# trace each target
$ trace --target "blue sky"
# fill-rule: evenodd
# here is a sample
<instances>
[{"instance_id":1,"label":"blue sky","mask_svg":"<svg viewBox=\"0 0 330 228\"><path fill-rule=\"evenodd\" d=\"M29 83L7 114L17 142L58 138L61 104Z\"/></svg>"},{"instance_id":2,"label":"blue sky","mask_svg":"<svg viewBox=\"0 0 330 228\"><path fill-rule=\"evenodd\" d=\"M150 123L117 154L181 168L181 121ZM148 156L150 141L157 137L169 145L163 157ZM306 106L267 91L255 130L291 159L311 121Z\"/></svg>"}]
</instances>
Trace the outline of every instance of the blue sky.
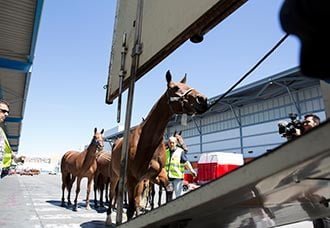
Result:
<instances>
[{"instance_id":1,"label":"blue sky","mask_svg":"<svg viewBox=\"0 0 330 228\"><path fill-rule=\"evenodd\" d=\"M108 129L112 128L118 125L116 121L117 99L111 106L105 103L106 90L102 87L107 83L109 60L116 6L116 1L110 0L76 0L66 1L62 0L50 1L45 0L42 15L36 46L35 57L25 111L19 149L19 153L29 156L55 157L60 156L70 149L81 150L82 146L90 142L94 127ZM136 83L133 110L132 124L136 124L147 115L153 105L166 89L165 71L171 70L174 81L178 81L187 72L187 83L209 97L215 96L223 93L254 65L284 34L280 26L279 17L279 10L283 1L274 1L254 0L246 3L220 24L206 34L202 43L194 44L188 41L148 73ZM266 61L239 86L245 85L288 69L298 65L299 43L295 37L290 36ZM124 125L125 113L123 109L120 125ZM126 109L126 92L123 98L123 108Z\"/></svg>"}]
</instances>

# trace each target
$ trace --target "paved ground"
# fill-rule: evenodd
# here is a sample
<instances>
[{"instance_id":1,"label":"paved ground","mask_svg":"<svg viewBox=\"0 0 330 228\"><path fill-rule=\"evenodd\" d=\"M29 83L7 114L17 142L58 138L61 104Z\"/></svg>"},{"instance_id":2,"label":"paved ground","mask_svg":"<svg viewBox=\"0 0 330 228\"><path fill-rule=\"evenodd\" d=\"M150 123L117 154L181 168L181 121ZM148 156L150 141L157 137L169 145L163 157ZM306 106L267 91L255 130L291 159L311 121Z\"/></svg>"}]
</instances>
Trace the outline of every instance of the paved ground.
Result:
<instances>
[{"instance_id":1,"label":"paved ground","mask_svg":"<svg viewBox=\"0 0 330 228\"><path fill-rule=\"evenodd\" d=\"M60 207L61 191L60 183L61 185L60 175L54 175L43 174L36 176L18 176L16 175L8 176L0 180L0 228L41 228L64 227L62 228L81 227L85 228L94 227L105 227L106 212L106 208L95 210L91 201L92 209L86 210L85 206L86 188L86 181L82 181L82 189L79 198L79 207L77 212L73 212L71 208ZM112 214L113 221L115 221L115 213ZM71 199L73 200L75 195L74 190ZM92 193L90 198L94 200L94 196Z\"/></svg>"}]
</instances>

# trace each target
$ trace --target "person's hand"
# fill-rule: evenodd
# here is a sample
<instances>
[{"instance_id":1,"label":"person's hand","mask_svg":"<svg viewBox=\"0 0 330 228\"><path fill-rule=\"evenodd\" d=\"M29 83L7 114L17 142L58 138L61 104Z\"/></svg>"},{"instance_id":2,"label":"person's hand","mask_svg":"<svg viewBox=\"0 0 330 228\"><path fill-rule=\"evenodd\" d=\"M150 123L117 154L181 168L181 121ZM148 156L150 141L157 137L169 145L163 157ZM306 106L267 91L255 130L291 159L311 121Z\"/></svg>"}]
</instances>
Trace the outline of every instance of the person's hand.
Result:
<instances>
[{"instance_id":1,"label":"person's hand","mask_svg":"<svg viewBox=\"0 0 330 228\"><path fill-rule=\"evenodd\" d=\"M191 172L193 176L193 177L197 177L197 174L195 170L191 170Z\"/></svg>"},{"instance_id":2,"label":"person's hand","mask_svg":"<svg viewBox=\"0 0 330 228\"><path fill-rule=\"evenodd\" d=\"M302 133L301 129L296 128L295 131L296 132L291 135L298 136L302 135Z\"/></svg>"}]
</instances>

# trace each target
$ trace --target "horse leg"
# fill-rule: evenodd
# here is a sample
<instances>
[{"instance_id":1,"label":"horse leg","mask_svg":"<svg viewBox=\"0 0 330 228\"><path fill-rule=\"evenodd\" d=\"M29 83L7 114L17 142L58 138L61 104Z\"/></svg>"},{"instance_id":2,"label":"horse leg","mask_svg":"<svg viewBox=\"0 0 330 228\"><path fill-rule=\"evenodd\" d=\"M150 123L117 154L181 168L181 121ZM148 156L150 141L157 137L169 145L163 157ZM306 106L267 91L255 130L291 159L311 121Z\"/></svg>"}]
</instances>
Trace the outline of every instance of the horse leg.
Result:
<instances>
[{"instance_id":1,"label":"horse leg","mask_svg":"<svg viewBox=\"0 0 330 228\"><path fill-rule=\"evenodd\" d=\"M172 200L173 198L173 186L169 181L166 172L164 168L163 167L160 173L159 172L157 179L158 177L160 187L159 190L160 195L161 195L160 191L162 191L162 187L166 188L165 189L166 195L166 203ZM161 197L160 197L158 203L160 207L161 201Z\"/></svg>"},{"instance_id":2,"label":"horse leg","mask_svg":"<svg viewBox=\"0 0 330 228\"><path fill-rule=\"evenodd\" d=\"M104 189L104 177L102 177L100 185L100 206L103 207L104 207L103 199Z\"/></svg>"},{"instance_id":3,"label":"horse leg","mask_svg":"<svg viewBox=\"0 0 330 228\"><path fill-rule=\"evenodd\" d=\"M109 184L110 180L109 178L106 179L105 192L105 197L106 203L109 203L109 186L110 188Z\"/></svg>"},{"instance_id":4,"label":"horse leg","mask_svg":"<svg viewBox=\"0 0 330 228\"><path fill-rule=\"evenodd\" d=\"M141 199L143 196L143 194L145 183L146 180L141 180L143 181L138 182L135 188L134 189L134 205L136 213L137 216L141 214L141 208L142 210L141 203ZM131 203L130 199L132 198L129 198L129 207Z\"/></svg>"},{"instance_id":5,"label":"horse leg","mask_svg":"<svg viewBox=\"0 0 330 228\"><path fill-rule=\"evenodd\" d=\"M80 190L80 185L82 177L78 177L77 179L76 188L76 194L74 202L73 211L77 211L77 206L78 208L77 203L78 197Z\"/></svg>"},{"instance_id":6,"label":"horse leg","mask_svg":"<svg viewBox=\"0 0 330 228\"><path fill-rule=\"evenodd\" d=\"M158 207L160 207L161 206L162 198L163 187L162 184L159 184L158 197Z\"/></svg>"},{"instance_id":7,"label":"horse leg","mask_svg":"<svg viewBox=\"0 0 330 228\"><path fill-rule=\"evenodd\" d=\"M128 184L127 188L128 194L128 203L127 214L127 218L128 220L132 219L133 216L135 211L136 211L135 193L135 190L138 185L143 187L143 185L139 185L136 181L132 182L128 180ZM140 197L140 196L141 195L137 196Z\"/></svg>"},{"instance_id":8,"label":"horse leg","mask_svg":"<svg viewBox=\"0 0 330 228\"><path fill-rule=\"evenodd\" d=\"M66 178L66 174L62 173L62 191L61 206L64 207L65 205L65 201L64 197L65 193L65 189L67 186Z\"/></svg>"},{"instance_id":9,"label":"horse leg","mask_svg":"<svg viewBox=\"0 0 330 228\"><path fill-rule=\"evenodd\" d=\"M116 189L119 178L118 176L111 176L110 181L110 191L109 196L110 200L109 202L109 206L107 210L106 226L107 225L112 225L112 221L111 216L112 209L114 209L116 201L115 203L115 201Z\"/></svg>"},{"instance_id":10,"label":"horse leg","mask_svg":"<svg viewBox=\"0 0 330 228\"><path fill-rule=\"evenodd\" d=\"M139 204L139 206L136 206L137 210L137 214L138 216L139 209L145 210L147 209L150 198L150 194L151 182L149 180L146 180L142 181L142 189L138 190L137 195L136 193L137 197L140 193L141 196L140 198L139 196L139 200L141 200ZM145 201L145 204L142 206L141 207L141 202ZM142 192L141 193L138 192L142 190Z\"/></svg>"},{"instance_id":11,"label":"horse leg","mask_svg":"<svg viewBox=\"0 0 330 228\"><path fill-rule=\"evenodd\" d=\"M97 196L98 182L99 176L97 173L94 178L94 207L97 208L98 208Z\"/></svg>"},{"instance_id":12,"label":"horse leg","mask_svg":"<svg viewBox=\"0 0 330 228\"><path fill-rule=\"evenodd\" d=\"M127 208L128 206L128 191L126 185L124 191L124 197L123 195L124 199L123 198L124 203L123 204L125 205L123 206Z\"/></svg>"},{"instance_id":13,"label":"horse leg","mask_svg":"<svg viewBox=\"0 0 330 228\"><path fill-rule=\"evenodd\" d=\"M146 202L145 209L149 208L148 207L149 204L150 206L151 211L154 207L154 202L153 204L154 198L154 183L150 181L148 181L148 184L143 187L145 187L145 191L148 191L145 194L146 200Z\"/></svg>"},{"instance_id":14,"label":"horse leg","mask_svg":"<svg viewBox=\"0 0 330 228\"><path fill-rule=\"evenodd\" d=\"M150 199L150 204L151 210L154 209L155 192L155 183L149 183L151 184L150 187L150 196L151 194Z\"/></svg>"},{"instance_id":15,"label":"horse leg","mask_svg":"<svg viewBox=\"0 0 330 228\"><path fill-rule=\"evenodd\" d=\"M133 216L135 211L139 214L140 204L140 199L143 189L143 181L139 181L137 180L133 177L128 175L127 178L127 183L126 181L128 195L128 199L127 218L128 220L132 219ZM144 179L143 177L142 180Z\"/></svg>"},{"instance_id":16,"label":"horse leg","mask_svg":"<svg viewBox=\"0 0 330 228\"><path fill-rule=\"evenodd\" d=\"M91 189L92 180L95 178L92 177L88 177L87 191L86 200L86 209L88 210L92 208L90 208L89 197Z\"/></svg>"},{"instance_id":17,"label":"horse leg","mask_svg":"<svg viewBox=\"0 0 330 228\"><path fill-rule=\"evenodd\" d=\"M67 177L68 189L68 194L67 198L68 202L68 206L71 206L72 204L70 198L71 194L71 190L74 182L76 178L76 177L71 174L70 173Z\"/></svg>"}]
</instances>

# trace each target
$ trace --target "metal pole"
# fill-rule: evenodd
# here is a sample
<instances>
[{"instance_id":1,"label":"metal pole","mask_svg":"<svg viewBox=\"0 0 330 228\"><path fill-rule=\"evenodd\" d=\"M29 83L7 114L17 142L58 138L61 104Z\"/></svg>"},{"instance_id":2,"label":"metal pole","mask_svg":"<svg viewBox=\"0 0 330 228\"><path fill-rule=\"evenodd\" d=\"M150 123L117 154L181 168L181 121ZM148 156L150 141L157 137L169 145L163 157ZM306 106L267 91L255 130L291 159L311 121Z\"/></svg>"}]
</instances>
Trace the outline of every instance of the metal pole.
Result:
<instances>
[{"instance_id":1,"label":"metal pole","mask_svg":"<svg viewBox=\"0 0 330 228\"><path fill-rule=\"evenodd\" d=\"M242 123L241 114L241 110L239 107L238 110L239 114L238 119L239 127L240 137L240 141L241 153L244 157L244 153L243 146L244 148L243 141L243 136Z\"/></svg>"},{"instance_id":2,"label":"metal pole","mask_svg":"<svg viewBox=\"0 0 330 228\"><path fill-rule=\"evenodd\" d=\"M236 120L239 126L240 138L240 146L241 154L244 155L243 152L243 136L242 131L241 116L240 108L238 108L238 116L236 113L232 105L227 103L224 104L230 105L229 106L230 108L235 117Z\"/></svg>"},{"instance_id":3,"label":"metal pole","mask_svg":"<svg viewBox=\"0 0 330 228\"><path fill-rule=\"evenodd\" d=\"M292 102L295 106L296 109L299 116L300 118L301 114L301 111L299 106L293 96L289 87L278 82L271 82L273 83L280 86L285 88L287 91Z\"/></svg>"},{"instance_id":4,"label":"metal pole","mask_svg":"<svg viewBox=\"0 0 330 228\"><path fill-rule=\"evenodd\" d=\"M118 185L117 204L116 224L119 225L122 223L123 203L123 197L127 166L128 155L129 141L129 137L131 120L133 101L135 81L139 62L139 56L142 52L141 43L141 32L142 20L143 4L143 0L138 0L137 7L136 23L134 46L133 45L132 55L131 76L128 90L127 105L124 134L123 145L121 153L121 162L120 177Z\"/></svg>"},{"instance_id":5,"label":"metal pole","mask_svg":"<svg viewBox=\"0 0 330 228\"><path fill-rule=\"evenodd\" d=\"M119 87L118 98L117 115L117 123L121 122L120 121L121 115L121 111L122 95L123 81L127 72L126 72L125 68L126 56L127 52L126 41L127 37L127 33L124 33L123 36L122 44L121 57L121 61L119 79Z\"/></svg>"},{"instance_id":6,"label":"metal pole","mask_svg":"<svg viewBox=\"0 0 330 228\"><path fill-rule=\"evenodd\" d=\"M200 140L200 153L203 153L203 141L202 126L202 119L200 118L199 124L200 128L199 132L200 138L199 136Z\"/></svg>"}]
</instances>

